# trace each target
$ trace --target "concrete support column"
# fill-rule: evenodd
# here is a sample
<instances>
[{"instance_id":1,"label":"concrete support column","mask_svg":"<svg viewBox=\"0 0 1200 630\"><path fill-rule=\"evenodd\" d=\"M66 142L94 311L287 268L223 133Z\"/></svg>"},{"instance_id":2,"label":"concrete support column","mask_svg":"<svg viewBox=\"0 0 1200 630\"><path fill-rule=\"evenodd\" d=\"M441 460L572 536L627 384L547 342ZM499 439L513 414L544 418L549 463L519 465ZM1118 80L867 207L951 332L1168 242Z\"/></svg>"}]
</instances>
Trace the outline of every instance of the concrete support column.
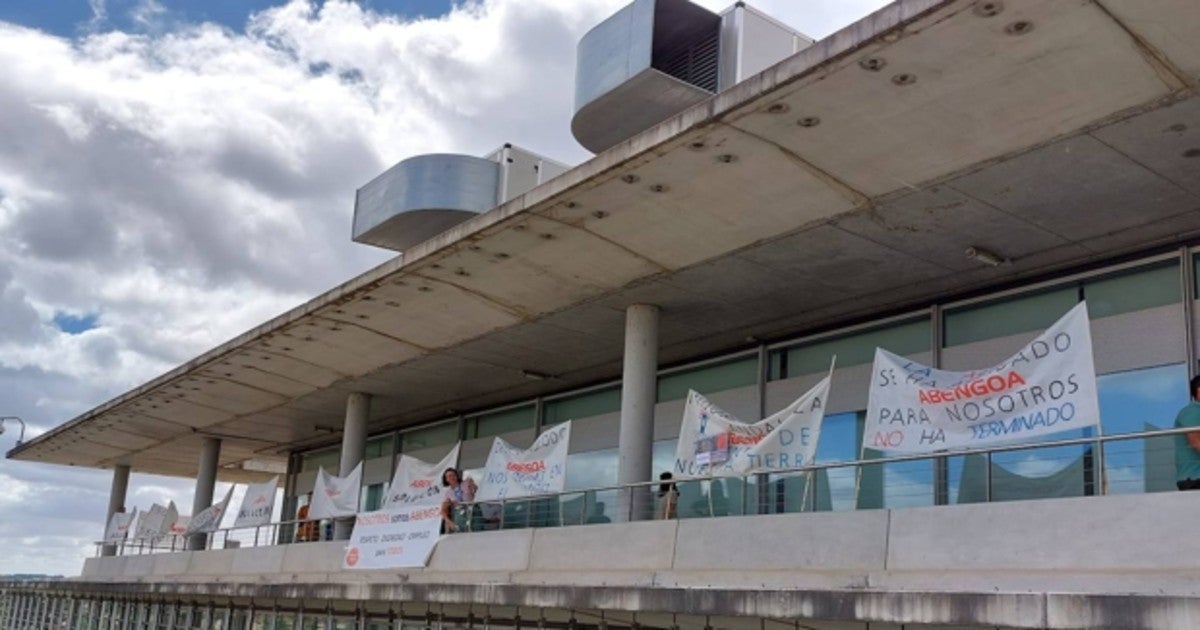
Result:
<instances>
[{"instance_id":1,"label":"concrete support column","mask_svg":"<svg viewBox=\"0 0 1200 630\"><path fill-rule=\"evenodd\" d=\"M636 304L627 307L622 381L618 481L622 484L652 481L652 453L654 410L657 388L659 307L652 305ZM636 520L651 518L654 512L651 493L647 487L642 490L626 494L620 517Z\"/></svg>"},{"instance_id":2,"label":"concrete support column","mask_svg":"<svg viewBox=\"0 0 1200 630\"><path fill-rule=\"evenodd\" d=\"M371 396L365 393L355 392L348 395L343 432L339 476L346 476L363 461L371 401ZM334 523L334 540L349 540L353 527L354 517L336 519Z\"/></svg>"},{"instance_id":3,"label":"concrete support column","mask_svg":"<svg viewBox=\"0 0 1200 630\"><path fill-rule=\"evenodd\" d=\"M215 488L221 443L220 438L205 437L203 442L198 465L198 470L194 495L192 514L197 515L212 504ZM189 538L187 547L191 550L202 550L206 548L207 534L195 534Z\"/></svg>"},{"instance_id":4,"label":"concrete support column","mask_svg":"<svg viewBox=\"0 0 1200 630\"><path fill-rule=\"evenodd\" d=\"M130 471L130 465L114 465L108 508L104 526L106 530L114 514L120 511L124 512ZM102 550L102 556L116 556L117 545L103 545Z\"/></svg>"}]
</instances>

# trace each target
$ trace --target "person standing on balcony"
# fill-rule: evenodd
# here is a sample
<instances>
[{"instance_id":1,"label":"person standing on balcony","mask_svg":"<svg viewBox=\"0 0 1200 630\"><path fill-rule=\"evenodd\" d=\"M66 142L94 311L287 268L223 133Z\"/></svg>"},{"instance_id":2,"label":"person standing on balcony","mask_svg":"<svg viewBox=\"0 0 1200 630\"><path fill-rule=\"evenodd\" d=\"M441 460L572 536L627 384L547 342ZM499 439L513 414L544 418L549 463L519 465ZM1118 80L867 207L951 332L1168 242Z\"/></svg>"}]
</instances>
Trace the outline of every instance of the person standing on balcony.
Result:
<instances>
[{"instance_id":1,"label":"person standing on balcony","mask_svg":"<svg viewBox=\"0 0 1200 630\"><path fill-rule=\"evenodd\" d=\"M444 488L441 515L443 520L442 533L450 533L459 529L454 520L454 511L457 505L473 503L477 487L475 481L469 478L463 480L457 468L446 468L442 475L442 484Z\"/></svg>"},{"instance_id":2,"label":"person standing on balcony","mask_svg":"<svg viewBox=\"0 0 1200 630\"><path fill-rule=\"evenodd\" d=\"M313 520L308 520L308 516L313 497L311 492L306 495L306 503L297 511L297 520L300 521L297 527L297 540L302 542L309 541L314 541L318 539L318 522Z\"/></svg>"},{"instance_id":3,"label":"person standing on balcony","mask_svg":"<svg viewBox=\"0 0 1200 630\"><path fill-rule=\"evenodd\" d=\"M679 496L679 491L676 485L673 481L673 476L671 472L667 471L660 474L660 485L658 495L658 512L659 518L666 519L675 519L677 516L677 507Z\"/></svg>"},{"instance_id":4,"label":"person standing on balcony","mask_svg":"<svg viewBox=\"0 0 1200 630\"><path fill-rule=\"evenodd\" d=\"M1177 486L1179 490L1200 490L1200 430L1175 435L1175 451ZM1177 414L1174 427L1179 428L1200 428L1200 376L1194 376L1189 383L1190 402Z\"/></svg>"}]
</instances>

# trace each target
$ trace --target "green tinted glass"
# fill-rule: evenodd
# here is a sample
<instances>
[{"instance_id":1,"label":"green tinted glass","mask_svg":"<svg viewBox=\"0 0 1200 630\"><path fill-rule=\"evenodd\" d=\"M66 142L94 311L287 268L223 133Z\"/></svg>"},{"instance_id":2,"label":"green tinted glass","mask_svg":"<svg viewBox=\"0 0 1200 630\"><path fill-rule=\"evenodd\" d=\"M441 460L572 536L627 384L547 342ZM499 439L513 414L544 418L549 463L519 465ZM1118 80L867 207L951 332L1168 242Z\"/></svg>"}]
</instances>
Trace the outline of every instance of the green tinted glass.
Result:
<instances>
[{"instance_id":1,"label":"green tinted glass","mask_svg":"<svg viewBox=\"0 0 1200 630\"><path fill-rule=\"evenodd\" d=\"M1078 289L1074 285L1045 292L1017 297L1003 301L950 311L945 314L945 346L949 347L1008 335L1045 329L1055 322L1078 302Z\"/></svg>"},{"instance_id":2,"label":"green tinted glass","mask_svg":"<svg viewBox=\"0 0 1200 630\"><path fill-rule=\"evenodd\" d=\"M532 404L521 407L474 417L467 419L466 430L467 439L487 437L524 429L534 428L535 422L535 408Z\"/></svg>"},{"instance_id":3,"label":"green tinted glass","mask_svg":"<svg viewBox=\"0 0 1200 630\"><path fill-rule=\"evenodd\" d=\"M1084 295L1088 303L1089 317L1099 318L1166 305L1179 303L1181 288L1179 268L1175 263L1147 269L1141 269L1105 278L1084 282Z\"/></svg>"},{"instance_id":4,"label":"green tinted glass","mask_svg":"<svg viewBox=\"0 0 1200 630\"><path fill-rule=\"evenodd\" d=\"M743 359L684 371L659 377L657 399L660 402L685 398L689 389L705 394L756 384L758 380L758 357L752 356Z\"/></svg>"},{"instance_id":5,"label":"green tinted glass","mask_svg":"<svg viewBox=\"0 0 1200 630\"><path fill-rule=\"evenodd\" d=\"M546 401L543 406L543 422L545 426L549 426L570 420L577 420L620 411L621 394L619 386L611 388L556 400Z\"/></svg>"},{"instance_id":6,"label":"green tinted glass","mask_svg":"<svg viewBox=\"0 0 1200 630\"><path fill-rule=\"evenodd\" d=\"M410 452L425 448L453 443L458 440L458 429L456 421L449 421L430 426L403 432L400 435L400 451L405 452Z\"/></svg>"},{"instance_id":7,"label":"green tinted glass","mask_svg":"<svg viewBox=\"0 0 1200 630\"><path fill-rule=\"evenodd\" d=\"M302 455L301 466L301 471L313 471L323 468L327 471L337 475L340 459L340 447L336 447Z\"/></svg>"},{"instance_id":8,"label":"green tinted glass","mask_svg":"<svg viewBox=\"0 0 1200 630\"><path fill-rule=\"evenodd\" d=\"M838 368L873 362L876 347L881 347L897 354L906 355L928 351L930 347L931 333L928 319L915 321L858 333L792 348L786 349L786 375L791 377L828 371L832 357L836 356Z\"/></svg>"},{"instance_id":9,"label":"green tinted glass","mask_svg":"<svg viewBox=\"0 0 1200 630\"><path fill-rule=\"evenodd\" d=\"M376 437L367 441L364 450L364 459L371 459L391 456L394 438L393 434L387 434L385 435Z\"/></svg>"}]
</instances>

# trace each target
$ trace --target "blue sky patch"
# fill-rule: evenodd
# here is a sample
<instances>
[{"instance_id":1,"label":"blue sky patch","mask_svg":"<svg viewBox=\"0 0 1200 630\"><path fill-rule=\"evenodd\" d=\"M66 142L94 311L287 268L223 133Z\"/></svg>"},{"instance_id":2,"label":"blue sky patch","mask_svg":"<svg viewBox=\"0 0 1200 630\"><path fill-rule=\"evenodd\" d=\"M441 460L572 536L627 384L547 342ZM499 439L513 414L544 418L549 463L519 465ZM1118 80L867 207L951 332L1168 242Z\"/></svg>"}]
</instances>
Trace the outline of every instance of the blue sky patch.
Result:
<instances>
[{"instance_id":1,"label":"blue sky patch","mask_svg":"<svg viewBox=\"0 0 1200 630\"><path fill-rule=\"evenodd\" d=\"M94 313L89 313L79 316L59 311L54 314L52 321L59 330L68 334L77 335L97 327L98 319L98 314Z\"/></svg>"},{"instance_id":2,"label":"blue sky patch","mask_svg":"<svg viewBox=\"0 0 1200 630\"><path fill-rule=\"evenodd\" d=\"M211 22L223 25L236 32L243 32L250 14L287 3L282 0L158 0L164 12L147 14L139 9L147 5L145 0L106 0L94 3L104 8L104 18L97 21L89 0L1 0L0 5L0 21L18 24L69 38L84 35L93 30L102 31L118 30L128 32L156 31L163 28L170 30L182 24ZM439 17L449 12L452 6L452 0L358 0L359 4L376 12L395 15L408 19ZM138 22L136 17L140 14L149 19L150 24Z\"/></svg>"}]
</instances>

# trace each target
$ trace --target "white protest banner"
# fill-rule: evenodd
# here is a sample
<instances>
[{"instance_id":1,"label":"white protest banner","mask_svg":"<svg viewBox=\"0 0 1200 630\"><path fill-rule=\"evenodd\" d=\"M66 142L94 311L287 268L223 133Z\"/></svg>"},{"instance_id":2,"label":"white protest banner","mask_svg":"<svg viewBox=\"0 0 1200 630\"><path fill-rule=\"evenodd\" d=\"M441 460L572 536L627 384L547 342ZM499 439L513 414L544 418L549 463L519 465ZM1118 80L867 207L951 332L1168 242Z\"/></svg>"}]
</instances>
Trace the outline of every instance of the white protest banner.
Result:
<instances>
[{"instance_id":1,"label":"white protest banner","mask_svg":"<svg viewBox=\"0 0 1200 630\"><path fill-rule=\"evenodd\" d=\"M217 530L230 502L234 486L231 484L223 500L204 509L191 517L185 531L186 535L201 533L209 533Z\"/></svg>"},{"instance_id":2,"label":"white protest banner","mask_svg":"<svg viewBox=\"0 0 1200 630\"><path fill-rule=\"evenodd\" d=\"M337 477L325 472L323 468L319 469L308 518L314 520L355 515L358 507L362 467L361 461L346 477Z\"/></svg>"},{"instance_id":3,"label":"white protest banner","mask_svg":"<svg viewBox=\"0 0 1200 630\"><path fill-rule=\"evenodd\" d=\"M169 535L179 537L187 534L187 530L191 520L191 517L186 515L181 515L177 517L174 525L169 530Z\"/></svg>"},{"instance_id":4,"label":"white protest banner","mask_svg":"<svg viewBox=\"0 0 1200 630\"><path fill-rule=\"evenodd\" d=\"M461 443L457 443L441 461L431 464L411 456L402 454L383 505L384 509L411 505L440 504L442 498L441 475L448 468L456 466Z\"/></svg>"},{"instance_id":5,"label":"white protest banner","mask_svg":"<svg viewBox=\"0 0 1200 630\"><path fill-rule=\"evenodd\" d=\"M135 508L132 512L127 513L117 512L112 515L105 532L104 539L104 543L119 543L125 540L129 532L131 526L139 511Z\"/></svg>"},{"instance_id":6,"label":"white protest banner","mask_svg":"<svg viewBox=\"0 0 1200 630\"><path fill-rule=\"evenodd\" d=\"M784 470L811 464L815 456L830 386L830 376L826 377L791 404L769 417L754 423L745 423L724 411L695 391L689 391L679 435L674 472L679 478L736 475Z\"/></svg>"},{"instance_id":7,"label":"white protest banner","mask_svg":"<svg viewBox=\"0 0 1200 630\"><path fill-rule=\"evenodd\" d=\"M528 450L517 449L502 439L495 438L485 466L484 480L475 496L478 501L539 495L563 491L565 483L566 460L569 446L571 421L550 428L543 432Z\"/></svg>"},{"instance_id":8,"label":"white protest banner","mask_svg":"<svg viewBox=\"0 0 1200 630\"><path fill-rule=\"evenodd\" d=\"M270 523L274 506L279 477L275 476L267 482L249 485L243 498L233 526L235 528L259 526Z\"/></svg>"},{"instance_id":9,"label":"white protest banner","mask_svg":"<svg viewBox=\"0 0 1200 630\"><path fill-rule=\"evenodd\" d=\"M439 538L439 529L441 524L440 505L403 505L392 508L357 515L352 534L343 559L343 569L374 569L420 567L425 566Z\"/></svg>"},{"instance_id":10,"label":"white protest banner","mask_svg":"<svg viewBox=\"0 0 1200 630\"><path fill-rule=\"evenodd\" d=\"M1089 324L1086 303L1079 304L1018 352L994 367L966 372L953 372L933 369L880 349L876 350L862 447L905 454L979 447L1000 443L1022 441L1053 433L1098 425L1099 409Z\"/></svg>"},{"instance_id":11,"label":"white protest banner","mask_svg":"<svg viewBox=\"0 0 1200 630\"><path fill-rule=\"evenodd\" d=\"M152 532L151 537L152 542L157 541L170 535L172 529L179 520L179 514L176 505L173 501L169 501L167 508L163 511L156 531Z\"/></svg>"}]
</instances>

